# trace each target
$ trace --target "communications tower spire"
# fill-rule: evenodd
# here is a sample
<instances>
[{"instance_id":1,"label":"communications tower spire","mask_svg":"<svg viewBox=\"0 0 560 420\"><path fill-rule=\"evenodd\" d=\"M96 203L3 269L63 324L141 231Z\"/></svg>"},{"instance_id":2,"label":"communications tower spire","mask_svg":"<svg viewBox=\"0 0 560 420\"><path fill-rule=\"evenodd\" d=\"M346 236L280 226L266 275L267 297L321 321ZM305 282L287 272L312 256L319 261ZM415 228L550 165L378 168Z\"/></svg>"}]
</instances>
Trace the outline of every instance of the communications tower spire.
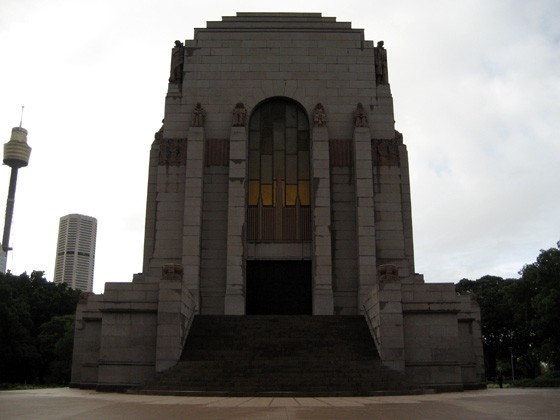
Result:
<instances>
[{"instance_id":1,"label":"communications tower spire","mask_svg":"<svg viewBox=\"0 0 560 420\"><path fill-rule=\"evenodd\" d=\"M2 269L4 273L6 268L7 253L12 249L9 245L10 233L15 200L15 195L17 180L18 169L27 166L30 158L31 150L27 143L27 130L21 126L22 124L23 111L24 107L22 105L22 113L20 121L20 126L12 128L11 137L9 141L4 144L4 152L3 163L11 168L11 173L6 208L4 229L1 249L0 254Z\"/></svg>"}]
</instances>

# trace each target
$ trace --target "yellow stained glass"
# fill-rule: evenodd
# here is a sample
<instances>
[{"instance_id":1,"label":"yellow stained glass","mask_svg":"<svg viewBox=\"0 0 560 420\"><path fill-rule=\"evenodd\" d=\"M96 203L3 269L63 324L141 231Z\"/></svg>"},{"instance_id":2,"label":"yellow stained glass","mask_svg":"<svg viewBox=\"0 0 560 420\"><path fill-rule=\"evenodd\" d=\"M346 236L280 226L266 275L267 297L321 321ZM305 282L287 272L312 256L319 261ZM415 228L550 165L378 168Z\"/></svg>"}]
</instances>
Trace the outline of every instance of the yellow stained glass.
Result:
<instances>
[{"instance_id":1,"label":"yellow stained glass","mask_svg":"<svg viewBox=\"0 0 560 420\"><path fill-rule=\"evenodd\" d=\"M309 148L310 144L308 119L304 111L295 104L288 101L279 100L264 103L255 113L252 118L251 125L248 170L249 177L248 194L249 205L257 205L260 197L264 206L293 206L299 201L304 206L310 205L310 159ZM276 179L281 180L282 191L277 191ZM281 201L277 203L277 197L281 197Z\"/></svg>"},{"instance_id":2,"label":"yellow stained glass","mask_svg":"<svg viewBox=\"0 0 560 420\"><path fill-rule=\"evenodd\" d=\"M272 184L267 185L265 184L266 185L261 185L261 191L262 201L264 206L272 206L273 204L273 191Z\"/></svg>"},{"instance_id":3,"label":"yellow stained glass","mask_svg":"<svg viewBox=\"0 0 560 420\"><path fill-rule=\"evenodd\" d=\"M251 205L257 205L258 203L259 192L260 182L258 181L249 181L248 188L248 204Z\"/></svg>"},{"instance_id":4,"label":"yellow stained glass","mask_svg":"<svg viewBox=\"0 0 560 420\"><path fill-rule=\"evenodd\" d=\"M310 205L310 196L309 185L309 181L299 181L298 183L299 195L301 205Z\"/></svg>"},{"instance_id":5,"label":"yellow stained glass","mask_svg":"<svg viewBox=\"0 0 560 420\"><path fill-rule=\"evenodd\" d=\"M297 192L297 185L287 185L286 188L286 205L289 206L293 206L296 204Z\"/></svg>"}]
</instances>

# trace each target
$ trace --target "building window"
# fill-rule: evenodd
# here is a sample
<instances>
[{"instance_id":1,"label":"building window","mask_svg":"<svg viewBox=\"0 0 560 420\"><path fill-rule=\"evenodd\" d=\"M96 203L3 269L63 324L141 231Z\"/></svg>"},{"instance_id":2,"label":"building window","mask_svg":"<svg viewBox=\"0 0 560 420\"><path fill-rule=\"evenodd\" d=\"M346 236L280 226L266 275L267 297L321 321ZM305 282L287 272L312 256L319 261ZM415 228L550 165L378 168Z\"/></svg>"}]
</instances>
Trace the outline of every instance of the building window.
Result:
<instances>
[{"instance_id":1,"label":"building window","mask_svg":"<svg viewBox=\"0 0 560 420\"><path fill-rule=\"evenodd\" d=\"M310 145L309 122L304 110L294 102L283 99L274 99L264 103L255 110L251 118L249 127L248 186L249 225L249 241L287 241L310 240Z\"/></svg>"}]
</instances>

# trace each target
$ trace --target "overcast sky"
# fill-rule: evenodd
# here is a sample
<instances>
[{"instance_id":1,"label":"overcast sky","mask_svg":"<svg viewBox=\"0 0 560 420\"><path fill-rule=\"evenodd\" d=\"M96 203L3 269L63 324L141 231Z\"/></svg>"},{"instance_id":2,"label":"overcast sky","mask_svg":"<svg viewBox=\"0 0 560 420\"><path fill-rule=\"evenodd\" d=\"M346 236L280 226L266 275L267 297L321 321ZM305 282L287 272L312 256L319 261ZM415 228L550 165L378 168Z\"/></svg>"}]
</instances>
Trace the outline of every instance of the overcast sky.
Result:
<instances>
[{"instance_id":1,"label":"overcast sky","mask_svg":"<svg viewBox=\"0 0 560 420\"><path fill-rule=\"evenodd\" d=\"M524 264L533 262L541 249L553 247L560 238L560 191L558 180L560 152L560 3L556 0L509 1L493 0L439 1L266 1L90 0L0 0L0 141L8 142L12 127L19 125L21 105L25 105L23 125L29 132L28 143L33 148L29 166L19 171L8 267L14 274L42 269L49 280L53 278L59 218L70 213L82 213L99 219L94 288L99 294L107 281L131 281L133 273L141 272L149 148L163 116L171 49L175 40L193 39L193 29L240 11L278 11L317 12L351 22L353 28L364 29L366 40L384 40L388 52L389 75L395 106L396 129L402 132L409 152L416 268L430 282L455 282L463 278L475 279L487 274L516 278ZM0 211L2 223L10 171L7 166L0 166Z\"/></svg>"}]
</instances>

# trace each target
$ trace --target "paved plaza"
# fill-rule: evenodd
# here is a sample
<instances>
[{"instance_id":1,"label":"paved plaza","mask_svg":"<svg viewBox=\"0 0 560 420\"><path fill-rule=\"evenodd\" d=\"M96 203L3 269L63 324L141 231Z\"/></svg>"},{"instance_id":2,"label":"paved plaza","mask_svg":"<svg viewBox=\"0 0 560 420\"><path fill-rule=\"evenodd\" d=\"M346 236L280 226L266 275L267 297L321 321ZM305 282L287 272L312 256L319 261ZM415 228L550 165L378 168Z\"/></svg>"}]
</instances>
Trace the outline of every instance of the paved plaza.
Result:
<instances>
[{"instance_id":1,"label":"paved plaza","mask_svg":"<svg viewBox=\"0 0 560 420\"><path fill-rule=\"evenodd\" d=\"M560 419L560 389L494 389L456 393L408 396L325 398L251 398L146 396L109 393L98 393L94 391L63 388L0 392L0 420L17 419L132 419L136 420L149 419L309 419L475 419Z\"/></svg>"}]
</instances>

